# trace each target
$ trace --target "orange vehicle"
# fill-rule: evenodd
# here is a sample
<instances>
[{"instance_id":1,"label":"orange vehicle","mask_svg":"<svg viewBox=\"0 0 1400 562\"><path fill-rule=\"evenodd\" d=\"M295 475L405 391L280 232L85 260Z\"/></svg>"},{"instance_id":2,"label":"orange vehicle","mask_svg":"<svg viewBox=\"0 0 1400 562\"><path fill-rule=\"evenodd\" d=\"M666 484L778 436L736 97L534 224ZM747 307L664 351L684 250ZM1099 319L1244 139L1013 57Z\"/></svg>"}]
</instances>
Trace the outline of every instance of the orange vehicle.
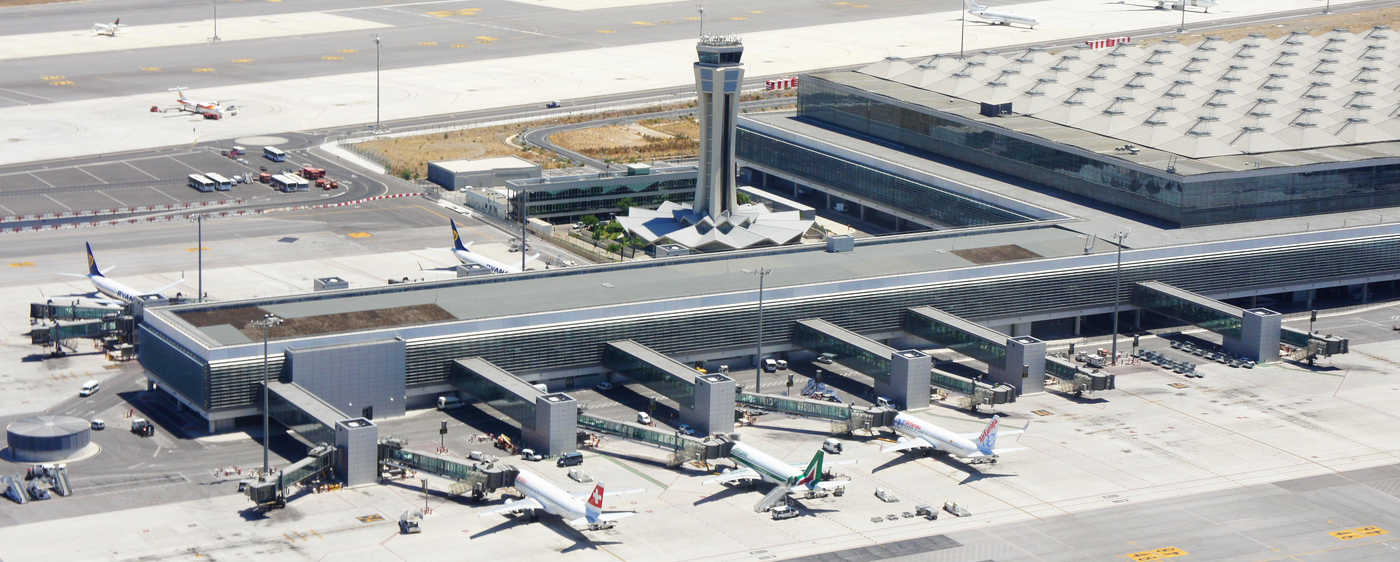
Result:
<instances>
[{"instance_id":1,"label":"orange vehicle","mask_svg":"<svg viewBox=\"0 0 1400 562\"><path fill-rule=\"evenodd\" d=\"M266 184L270 183L271 179L271 173L263 172L258 174L258 182Z\"/></svg>"},{"instance_id":2,"label":"orange vehicle","mask_svg":"<svg viewBox=\"0 0 1400 562\"><path fill-rule=\"evenodd\" d=\"M325 174L325 170L323 169L311 167L304 167L301 171L301 176L306 179L313 180L324 178Z\"/></svg>"}]
</instances>

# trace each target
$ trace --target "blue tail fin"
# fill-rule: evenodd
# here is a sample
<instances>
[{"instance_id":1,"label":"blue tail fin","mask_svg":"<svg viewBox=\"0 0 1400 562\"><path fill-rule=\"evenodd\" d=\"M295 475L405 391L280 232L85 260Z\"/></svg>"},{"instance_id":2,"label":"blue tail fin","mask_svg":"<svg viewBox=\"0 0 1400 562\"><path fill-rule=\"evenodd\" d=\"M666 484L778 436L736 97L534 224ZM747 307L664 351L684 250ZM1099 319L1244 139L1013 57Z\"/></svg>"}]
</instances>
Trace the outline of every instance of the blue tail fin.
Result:
<instances>
[{"instance_id":1,"label":"blue tail fin","mask_svg":"<svg viewBox=\"0 0 1400 562\"><path fill-rule=\"evenodd\" d=\"M85 243L86 245L87 258L89 269L89 275L100 277L103 275L96 263L90 243Z\"/></svg>"},{"instance_id":2,"label":"blue tail fin","mask_svg":"<svg viewBox=\"0 0 1400 562\"><path fill-rule=\"evenodd\" d=\"M980 435L977 441L978 451L985 455L991 455L995 454L995 448L999 416L993 416L993 419Z\"/></svg>"},{"instance_id":3,"label":"blue tail fin","mask_svg":"<svg viewBox=\"0 0 1400 562\"><path fill-rule=\"evenodd\" d=\"M452 229L454 249L459 250L468 250L462 243L456 224L455 226L455 220L449 219L450 224Z\"/></svg>"}]
</instances>

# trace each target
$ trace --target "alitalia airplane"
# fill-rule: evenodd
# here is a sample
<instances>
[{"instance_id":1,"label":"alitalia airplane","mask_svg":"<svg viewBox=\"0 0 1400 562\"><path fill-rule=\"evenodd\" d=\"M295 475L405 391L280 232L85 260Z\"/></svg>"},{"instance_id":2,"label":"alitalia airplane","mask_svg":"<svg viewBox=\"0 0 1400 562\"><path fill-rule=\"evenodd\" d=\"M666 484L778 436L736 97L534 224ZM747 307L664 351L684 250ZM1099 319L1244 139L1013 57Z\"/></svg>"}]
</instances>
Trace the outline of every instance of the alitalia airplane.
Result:
<instances>
[{"instance_id":1,"label":"alitalia airplane","mask_svg":"<svg viewBox=\"0 0 1400 562\"><path fill-rule=\"evenodd\" d=\"M96 263L90 243L85 243L89 270L88 274L61 273L61 275L73 277L83 277L89 279L95 288L95 292L116 300L98 299L100 301L114 304L129 303L139 300L144 295L152 295L161 296L160 293L185 281L183 277L177 281L161 287L150 293L141 293L130 287L109 278L105 274L115 268L100 269Z\"/></svg>"},{"instance_id":2,"label":"alitalia airplane","mask_svg":"<svg viewBox=\"0 0 1400 562\"><path fill-rule=\"evenodd\" d=\"M482 517L498 514L529 511L533 515L539 510L558 516L574 528L585 527L590 530L610 528L615 521L632 516L635 512L627 511L603 512L604 485L600 482L586 497L581 494L570 494L553 483L525 470L519 470L513 486L527 497L520 500L509 500L497 508L481 513ZM641 493L643 489L615 492L614 496Z\"/></svg>"},{"instance_id":3,"label":"alitalia airplane","mask_svg":"<svg viewBox=\"0 0 1400 562\"><path fill-rule=\"evenodd\" d=\"M795 490L830 490L845 486L849 480L829 481L823 479L823 464L824 452L819 449L805 467L788 463L746 444L735 442L729 455L741 468L725 471L719 476L705 480L703 484L730 483L748 480L761 481L776 484L775 488L762 498L754 508L756 512L762 512L773 506L785 496Z\"/></svg>"},{"instance_id":4,"label":"alitalia airplane","mask_svg":"<svg viewBox=\"0 0 1400 562\"><path fill-rule=\"evenodd\" d=\"M958 434L909 414L901 413L896 415L892 427L901 436L894 445L883 448L882 452L901 452L913 449L928 448L939 451L943 451L974 464L985 463L995 463L1000 454L1021 449L996 449L996 442L998 431L999 417L995 416L980 434ZM1024 429L1006 431L1007 435L1023 433Z\"/></svg>"}]
</instances>

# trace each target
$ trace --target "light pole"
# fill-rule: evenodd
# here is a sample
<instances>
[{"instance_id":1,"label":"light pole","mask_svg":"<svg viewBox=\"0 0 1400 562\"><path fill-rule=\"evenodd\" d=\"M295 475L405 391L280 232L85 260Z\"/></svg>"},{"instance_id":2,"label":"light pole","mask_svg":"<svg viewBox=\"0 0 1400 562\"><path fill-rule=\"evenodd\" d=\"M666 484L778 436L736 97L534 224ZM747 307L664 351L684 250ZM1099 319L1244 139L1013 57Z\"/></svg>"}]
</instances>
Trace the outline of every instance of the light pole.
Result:
<instances>
[{"instance_id":1,"label":"light pole","mask_svg":"<svg viewBox=\"0 0 1400 562\"><path fill-rule=\"evenodd\" d=\"M527 249L526 238L528 191L522 188L520 191L520 202L521 232L520 244L521 264L521 272L525 272L527 259Z\"/></svg>"},{"instance_id":2,"label":"light pole","mask_svg":"<svg viewBox=\"0 0 1400 562\"><path fill-rule=\"evenodd\" d=\"M1330 12L1330 0L1327 0L1324 9L1323 14L1329 14Z\"/></svg>"},{"instance_id":3,"label":"light pole","mask_svg":"<svg viewBox=\"0 0 1400 562\"><path fill-rule=\"evenodd\" d=\"M1112 347L1110 358L1111 364L1116 365L1119 328L1119 294L1121 283L1121 261L1122 245L1124 240L1130 232L1121 230L1113 235L1116 240L1117 252L1113 298L1113 323Z\"/></svg>"},{"instance_id":4,"label":"light pole","mask_svg":"<svg viewBox=\"0 0 1400 562\"><path fill-rule=\"evenodd\" d=\"M270 471L269 450L270 429L269 424L269 392L268 345L270 328L282 324L284 319L268 312L263 319L250 322L251 326L262 327L264 338L263 370L264 380L262 395L263 400L263 466L262 473L265 477Z\"/></svg>"},{"instance_id":5,"label":"light pole","mask_svg":"<svg viewBox=\"0 0 1400 562\"><path fill-rule=\"evenodd\" d=\"M742 269L743 273L758 274L759 280L758 322L756 343L755 366L755 393L761 393L762 351L763 317L764 283L766 276L772 272L772 268L766 268L760 267L753 269Z\"/></svg>"},{"instance_id":6,"label":"light pole","mask_svg":"<svg viewBox=\"0 0 1400 562\"><path fill-rule=\"evenodd\" d=\"M376 121L374 129L376 133L380 131L380 100L381 96L380 79L381 57L381 48L382 42L380 34L376 34L374 38L376 49Z\"/></svg>"},{"instance_id":7,"label":"light pole","mask_svg":"<svg viewBox=\"0 0 1400 562\"><path fill-rule=\"evenodd\" d=\"M965 30L965 21L967 13L966 5L966 1L964 0L961 4L962 11L960 17L960 36L959 59L960 60L964 59Z\"/></svg>"},{"instance_id":8,"label":"light pole","mask_svg":"<svg viewBox=\"0 0 1400 562\"><path fill-rule=\"evenodd\" d=\"M1181 10L1181 22L1177 31L1179 34L1184 32L1186 12L1186 5L1189 0L1177 0L1180 2Z\"/></svg>"},{"instance_id":9,"label":"light pole","mask_svg":"<svg viewBox=\"0 0 1400 562\"><path fill-rule=\"evenodd\" d=\"M202 302L204 293L202 289L202 254L203 250L202 241L202 222L203 214L197 215L198 243L198 275L197 302Z\"/></svg>"},{"instance_id":10,"label":"light pole","mask_svg":"<svg viewBox=\"0 0 1400 562\"><path fill-rule=\"evenodd\" d=\"M217 0L210 0L213 8L213 35L210 40L212 42L216 42L220 40L217 30Z\"/></svg>"}]
</instances>

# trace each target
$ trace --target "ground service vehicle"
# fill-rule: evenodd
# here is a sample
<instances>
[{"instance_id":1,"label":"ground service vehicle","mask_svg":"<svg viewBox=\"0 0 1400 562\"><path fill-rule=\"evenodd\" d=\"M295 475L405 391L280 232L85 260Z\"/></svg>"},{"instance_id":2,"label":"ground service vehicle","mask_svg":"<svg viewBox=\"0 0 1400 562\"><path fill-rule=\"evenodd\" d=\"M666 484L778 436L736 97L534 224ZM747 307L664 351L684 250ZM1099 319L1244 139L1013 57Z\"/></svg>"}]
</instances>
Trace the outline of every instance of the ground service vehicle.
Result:
<instances>
[{"instance_id":1,"label":"ground service vehicle","mask_svg":"<svg viewBox=\"0 0 1400 562\"><path fill-rule=\"evenodd\" d=\"M574 466L581 465L583 461L583 457L582 454L576 451L573 451L562 454L557 460L555 464L559 467Z\"/></svg>"},{"instance_id":2,"label":"ground service vehicle","mask_svg":"<svg viewBox=\"0 0 1400 562\"><path fill-rule=\"evenodd\" d=\"M142 437L149 437L154 435L154 425L144 418L137 418L132 421L131 427L131 431Z\"/></svg>"},{"instance_id":3,"label":"ground service vehicle","mask_svg":"<svg viewBox=\"0 0 1400 562\"><path fill-rule=\"evenodd\" d=\"M101 387L100 383L94 380L89 380L82 385L80 392L80 396L89 396L99 391Z\"/></svg>"},{"instance_id":4,"label":"ground service vehicle","mask_svg":"<svg viewBox=\"0 0 1400 562\"><path fill-rule=\"evenodd\" d=\"M266 159L275 162L282 162L286 160L286 153L280 149L272 146L265 146L263 149L263 154Z\"/></svg>"}]
</instances>

